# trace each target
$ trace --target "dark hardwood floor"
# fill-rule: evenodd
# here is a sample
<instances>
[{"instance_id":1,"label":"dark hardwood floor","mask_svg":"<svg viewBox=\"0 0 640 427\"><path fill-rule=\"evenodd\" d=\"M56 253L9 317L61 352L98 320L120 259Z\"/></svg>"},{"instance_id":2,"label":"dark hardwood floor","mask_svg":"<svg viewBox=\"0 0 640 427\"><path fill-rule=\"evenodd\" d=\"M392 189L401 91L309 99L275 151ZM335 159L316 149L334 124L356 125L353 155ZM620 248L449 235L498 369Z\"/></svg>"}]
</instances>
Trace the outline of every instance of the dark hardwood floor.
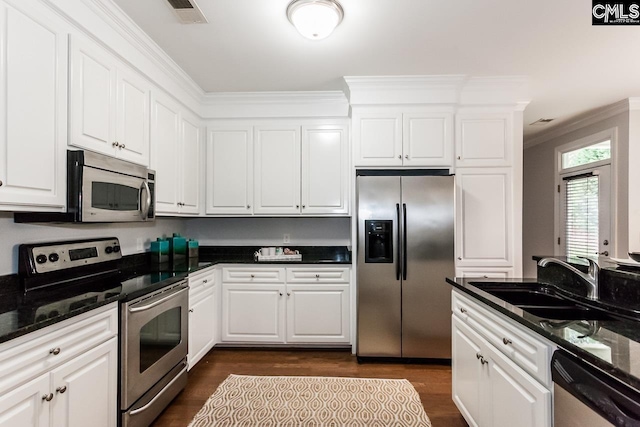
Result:
<instances>
[{"instance_id":1,"label":"dark hardwood floor","mask_svg":"<svg viewBox=\"0 0 640 427\"><path fill-rule=\"evenodd\" d=\"M423 364L395 363L379 363L367 362L360 364L350 351L287 350L227 349L213 349L190 371L188 385L154 423L152 427L182 427L186 426L216 388L229 374L264 375L335 376L377 378L404 378L410 381L419 394L426 412L430 418L434 427L466 427L467 425L451 399L451 370L449 366Z\"/></svg>"}]
</instances>

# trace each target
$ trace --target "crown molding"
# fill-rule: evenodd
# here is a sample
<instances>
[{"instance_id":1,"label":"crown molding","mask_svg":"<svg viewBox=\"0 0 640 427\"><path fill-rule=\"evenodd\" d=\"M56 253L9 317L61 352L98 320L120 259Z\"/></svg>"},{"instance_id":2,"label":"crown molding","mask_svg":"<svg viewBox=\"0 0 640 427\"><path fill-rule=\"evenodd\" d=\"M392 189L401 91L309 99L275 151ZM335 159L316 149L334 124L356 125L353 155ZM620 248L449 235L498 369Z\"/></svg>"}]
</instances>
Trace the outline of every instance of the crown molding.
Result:
<instances>
[{"instance_id":1,"label":"crown molding","mask_svg":"<svg viewBox=\"0 0 640 427\"><path fill-rule=\"evenodd\" d=\"M524 146L525 149L541 144L566 134L626 112L640 110L640 98L627 98L612 104L607 105L584 113L576 116L565 123L560 124L555 127L544 131L530 138L525 137Z\"/></svg>"},{"instance_id":2,"label":"crown molding","mask_svg":"<svg viewBox=\"0 0 640 427\"><path fill-rule=\"evenodd\" d=\"M460 100L460 105L485 105L489 104L498 105L515 105L518 111L523 111L530 101L529 92L529 79L525 76L488 76L486 77L470 77L461 89Z\"/></svg>"},{"instance_id":3,"label":"crown molding","mask_svg":"<svg viewBox=\"0 0 640 427\"><path fill-rule=\"evenodd\" d=\"M262 117L266 118L287 117L348 117L349 109L349 103L343 91L297 91L295 92L242 92L208 93L203 97L202 118L209 119L240 118L255 118Z\"/></svg>"},{"instance_id":4,"label":"crown molding","mask_svg":"<svg viewBox=\"0 0 640 427\"><path fill-rule=\"evenodd\" d=\"M190 95L200 101L206 92L161 48L116 4L111 0L80 0L100 16L107 24L136 48L140 53L144 54L147 58L164 72L171 77Z\"/></svg>"}]
</instances>

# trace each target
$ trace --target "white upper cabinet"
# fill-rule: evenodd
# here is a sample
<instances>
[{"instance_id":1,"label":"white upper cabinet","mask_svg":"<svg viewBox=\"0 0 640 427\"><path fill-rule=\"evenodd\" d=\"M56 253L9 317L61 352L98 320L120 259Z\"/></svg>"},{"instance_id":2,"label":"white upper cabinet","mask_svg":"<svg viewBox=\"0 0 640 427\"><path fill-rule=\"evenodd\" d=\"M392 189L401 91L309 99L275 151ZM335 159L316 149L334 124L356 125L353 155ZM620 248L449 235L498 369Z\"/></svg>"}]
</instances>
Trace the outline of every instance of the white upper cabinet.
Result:
<instances>
[{"instance_id":1,"label":"white upper cabinet","mask_svg":"<svg viewBox=\"0 0 640 427\"><path fill-rule=\"evenodd\" d=\"M44 6L34 2L0 2L0 206L0 210L31 210L64 211L66 203L66 167L68 36L63 22L46 11Z\"/></svg>"},{"instance_id":2,"label":"white upper cabinet","mask_svg":"<svg viewBox=\"0 0 640 427\"><path fill-rule=\"evenodd\" d=\"M72 38L71 43L71 65L69 117L69 144L73 146L83 148L144 165L149 165L149 106L150 84L138 74L119 63L117 59L100 47Z\"/></svg>"},{"instance_id":3,"label":"white upper cabinet","mask_svg":"<svg viewBox=\"0 0 640 427\"><path fill-rule=\"evenodd\" d=\"M462 112L456 115L456 166L460 167L497 166L510 166L512 162L512 146L514 142L511 114L503 113L494 113Z\"/></svg>"},{"instance_id":4,"label":"white upper cabinet","mask_svg":"<svg viewBox=\"0 0 640 427\"><path fill-rule=\"evenodd\" d=\"M453 117L452 113L428 112L400 112L395 109L366 109L354 112L353 116L356 166L428 167L439 166L451 166L453 151Z\"/></svg>"},{"instance_id":5,"label":"white upper cabinet","mask_svg":"<svg viewBox=\"0 0 640 427\"><path fill-rule=\"evenodd\" d=\"M206 214L252 214L253 184L253 128L249 127L219 128L209 128L208 133L206 156Z\"/></svg>"},{"instance_id":6,"label":"white upper cabinet","mask_svg":"<svg viewBox=\"0 0 640 427\"><path fill-rule=\"evenodd\" d=\"M254 175L254 213L259 214L292 214L300 212L301 199L300 188L300 126L255 126Z\"/></svg>"},{"instance_id":7,"label":"white upper cabinet","mask_svg":"<svg viewBox=\"0 0 640 427\"><path fill-rule=\"evenodd\" d=\"M156 172L156 209L158 214L199 214L200 187L201 141L201 128L198 119L181 108L179 104L169 97L160 92L153 93L151 105L151 166Z\"/></svg>"},{"instance_id":8,"label":"white upper cabinet","mask_svg":"<svg viewBox=\"0 0 640 427\"><path fill-rule=\"evenodd\" d=\"M348 158L348 149L347 130L346 126L302 126L302 214L343 214L348 213L348 193L349 189Z\"/></svg>"},{"instance_id":9,"label":"white upper cabinet","mask_svg":"<svg viewBox=\"0 0 640 427\"><path fill-rule=\"evenodd\" d=\"M477 266L484 267L508 267L513 265L513 241L514 233L512 229L513 221L512 188L512 173L511 168L459 168L456 172L456 219L457 223L456 236L457 267Z\"/></svg>"}]
</instances>

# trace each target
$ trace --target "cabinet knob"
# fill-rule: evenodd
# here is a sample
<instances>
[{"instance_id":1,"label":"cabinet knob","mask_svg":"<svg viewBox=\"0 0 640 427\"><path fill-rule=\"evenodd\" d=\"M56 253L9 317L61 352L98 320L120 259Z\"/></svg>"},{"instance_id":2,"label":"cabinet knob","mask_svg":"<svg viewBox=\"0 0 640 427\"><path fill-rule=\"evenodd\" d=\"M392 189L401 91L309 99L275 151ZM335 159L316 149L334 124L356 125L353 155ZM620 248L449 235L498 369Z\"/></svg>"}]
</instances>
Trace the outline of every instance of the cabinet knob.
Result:
<instances>
[{"instance_id":1,"label":"cabinet knob","mask_svg":"<svg viewBox=\"0 0 640 427\"><path fill-rule=\"evenodd\" d=\"M48 402L52 400L54 396L52 393L50 393L42 396L42 400Z\"/></svg>"},{"instance_id":2,"label":"cabinet knob","mask_svg":"<svg viewBox=\"0 0 640 427\"><path fill-rule=\"evenodd\" d=\"M255 277L254 274L252 274L249 276L253 279Z\"/></svg>"},{"instance_id":3,"label":"cabinet knob","mask_svg":"<svg viewBox=\"0 0 640 427\"><path fill-rule=\"evenodd\" d=\"M193 313L195 311L193 309L189 309L188 311L189 313Z\"/></svg>"},{"instance_id":4,"label":"cabinet knob","mask_svg":"<svg viewBox=\"0 0 640 427\"><path fill-rule=\"evenodd\" d=\"M461 160L461 156L457 156L457 159L460 160Z\"/></svg>"},{"instance_id":5,"label":"cabinet knob","mask_svg":"<svg viewBox=\"0 0 640 427\"><path fill-rule=\"evenodd\" d=\"M0 186L4 185L3 184L3 183L0 179Z\"/></svg>"},{"instance_id":6,"label":"cabinet knob","mask_svg":"<svg viewBox=\"0 0 640 427\"><path fill-rule=\"evenodd\" d=\"M246 208L249 209L250 209L251 206L249 205L248 204Z\"/></svg>"},{"instance_id":7,"label":"cabinet knob","mask_svg":"<svg viewBox=\"0 0 640 427\"><path fill-rule=\"evenodd\" d=\"M283 293L281 292L278 293L280 294L278 295L283 296Z\"/></svg>"},{"instance_id":8,"label":"cabinet knob","mask_svg":"<svg viewBox=\"0 0 640 427\"><path fill-rule=\"evenodd\" d=\"M124 149L125 148L125 144L121 144L119 147L120 149Z\"/></svg>"},{"instance_id":9,"label":"cabinet knob","mask_svg":"<svg viewBox=\"0 0 640 427\"><path fill-rule=\"evenodd\" d=\"M291 293L289 292L287 292L287 296L291 296Z\"/></svg>"},{"instance_id":10,"label":"cabinet knob","mask_svg":"<svg viewBox=\"0 0 640 427\"><path fill-rule=\"evenodd\" d=\"M316 279L319 279L320 275L318 274L315 275Z\"/></svg>"},{"instance_id":11,"label":"cabinet knob","mask_svg":"<svg viewBox=\"0 0 640 427\"><path fill-rule=\"evenodd\" d=\"M59 348L52 348L54 349L50 349L49 352L50 354L57 355L61 352L61 349Z\"/></svg>"},{"instance_id":12,"label":"cabinet knob","mask_svg":"<svg viewBox=\"0 0 640 427\"><path fill-rule=\"evenodd\" d=\"M305 209L306 207L306 205L302 205L302 208Z\"/></svg>"},{"instance_id":13,"label":"cabinet knob","mask_svg":"<svg viewBox=\"0 0 640 427\"><path fill-rule=\"evenodd\" d=\"M607 257L609 256L609 252L608 251L604 251L600 253L599 254L604 256Z\"/></svg>"},{"instance_id":14,"label":"cabinet knob","mask_svg":"<svg viewBox=\"0 0 640 427\"><path fill-rule=\"evenodd\" d=\"M504 337L502 341L503 341L504 345L507 345L512 344L512 340L505 337Z\"/></svg>"},{"instance_id":15,"label":"cabinet knob","mask_svg":"<svg viewBox=\"0 0 640 427\"><path fill-rule=\"evenodd\" d=\"M112 146L114 147L118 147L121 145L116 141L112 143Z\"/></svg>"},{"instance_id":16,"label":"cabinet knob","mask_svg":"<svg viewBox=\"0 0 640 427\"><path fill-rule=\"evenodd\" d=\"M204 279L203 282L203 283L207 283L208 281L208 279Z\"/></svg>"},{"instance_id":17,"label":"cabinet knob","mask_svg":"<svg viewBox=\"0 0 640 427\"><path fill-rule=\"evenodd\" d=\"M402 159L402 156L400 155L398 155L398 159Z\"/></svg>"},{"instance_id":18,"label":"cabinet knob","mask_svg":"<svg viewBox=\"0 0 640 427\"><path fill-rule=\"evenodd\" d=\"M407 155L405 155L405 159L409 159L409 156Z\"/></svg>"},{"instance_id":19,"label":"cabinet knob","mask_svg":"<svg viewBox=\"0 0 640 427\"><path fill-rule=\"evenodd\" d=\"M66 392L67 388L67 386L64 386L56 388L56 392L62 394Z\"/></svg>"},{"instance_id":20,"label":"cabinet knob","mask_svg":"<svg viewBox=\"0 0 640 427\"><path fill-rule=\"evenodd\" d=\"M460 312L464 314L468 312L467 311L465 308L460 308Z\"/></svg>"},{"instance_id":21,"label":"cabinet knob","mask_svg":"<svg viewBox=\"0 0 640 427\"><path fill-rule=\"evenodd\" d=\"M300 208L300 206L298 205L296 205L296 208Z\"/></svg>"},{"instance_id":22,"label":"cabinet knob","mask_svg":"<svg viewBox=\"0 0 640 427\"><path fill-rule=\"evenodd\" d=\"M488 363L481 354L479 351L477 354L476 352L476 357L483 365L487 363Z\"/></svg>"},{"instance_id":23,"label":"cabinet knob","mask_svg":"<svg viewBox=\"0 0 640 427\"><path fill-rule=\"evenodd\" d=\"M457 257L457 259L461 261L463 259L461 257Z\"/></svg>"}]
</instances>

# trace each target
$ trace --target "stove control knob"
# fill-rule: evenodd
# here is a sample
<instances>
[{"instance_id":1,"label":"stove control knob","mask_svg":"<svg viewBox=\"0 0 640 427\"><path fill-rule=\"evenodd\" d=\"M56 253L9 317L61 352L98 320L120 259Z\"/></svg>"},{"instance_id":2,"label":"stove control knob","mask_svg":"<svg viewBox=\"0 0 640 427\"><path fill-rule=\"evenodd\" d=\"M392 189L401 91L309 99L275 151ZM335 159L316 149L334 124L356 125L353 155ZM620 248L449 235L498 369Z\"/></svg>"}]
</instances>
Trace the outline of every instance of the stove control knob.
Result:
<instances>
[{"instance_id":1,"label":"stove control knob","mask_svg":"<svg viewBox=\"0 0 640 427\"><path fill-rule=\"evenodd\" d=\"M120 246L116 245L114 246L113 247L113 251L116 253L120 252L120 248L121 250Z\"/></svg>"},{"instance_id":2,"label":"stove control knob","mask_svg":"<svg viewBox=\"0 0 640 427\"><path fill-rule=\"evenodd\" d=\"M59 256L58 254L54 252L55 253L51 253L48 258L49 258L49 261L53 262L57 262L59 260Z\"/></svg>"},{"instance_id":3,"label":"stove control knob","mask_svg":"<svg viewBox=\"0 0 640 427\"><path fill-rule=\"evenodd\" d=\"M113 251L113 247L109 246L108 245L105 249L105 253L107 254L111 254Z\"/></svg>"},{"instance_id":4,"label":"stove control knob","mask_svg":"<svg viewBox=\"0 0 640 427\"><path fill-rule=\"evenodd\" d=\"M41 254L36 257L36 261L38 264L42 264L46 262L47 260L47 256L43 254Z\"/></svg>"}]
</instances>

